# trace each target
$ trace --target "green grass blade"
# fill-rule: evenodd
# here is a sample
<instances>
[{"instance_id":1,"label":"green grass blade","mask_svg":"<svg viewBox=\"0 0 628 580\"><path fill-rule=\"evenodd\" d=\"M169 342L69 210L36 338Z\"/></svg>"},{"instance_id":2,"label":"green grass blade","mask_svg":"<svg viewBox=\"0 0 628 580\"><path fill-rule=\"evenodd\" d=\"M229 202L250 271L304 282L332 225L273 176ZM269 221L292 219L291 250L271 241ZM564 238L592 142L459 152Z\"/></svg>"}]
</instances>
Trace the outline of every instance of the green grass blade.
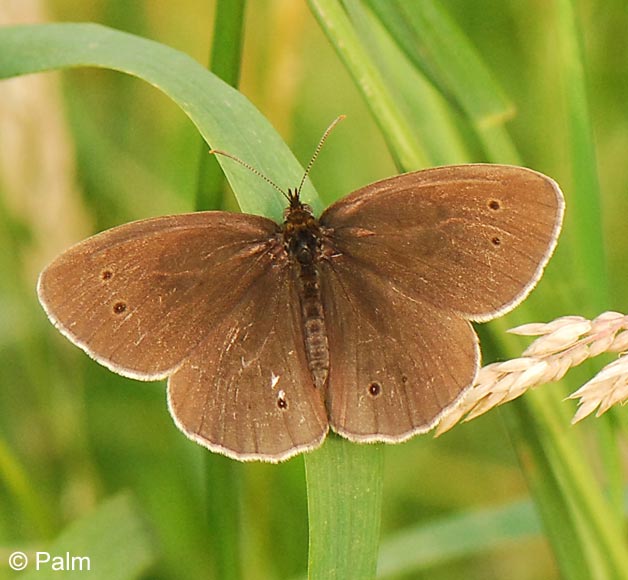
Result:
<instances>
[{"instance_id":1,"label":"green grass blade","mask_svg":"<svg viewBox=\"0 0 628 580\"><path fill-rule=\"evenodd\" d=\"M210 70L220 78L231 86L237 86L240 75L240 69L244 27L244 16L246 0L217 0L216 5L214 27L212 39Z\"/></svg>"},{"instance_id":2,"label":"green grass blade","mask_svg":"<svg viewBox=\"0 0 628 580\"><path fill-rule=\"evenodd\" d=\"M568 135L571 157L572 183L570 188L571 200L566 217L566 230L572 232L570 239L573 255L578 257L572 263L572 279L580 298L579 303L580 309L586 309L585 315L596 316L608 302L608 280L603 242L599 181L597 171L596 154L588 103L581 36L572 0L558 0L556 4L556 44L561 60L563 92L567 108Z\"/></svg>"},{"instance_id":3,"label":"green grass blade","mask_svg":"<svg viewBox=\"0 0 628 580\"><path fill-rule=\"evenodd\" d=\"M305 456L306 472L308 484L308 505L310 525L309 578L313 580L342 580L348 578L358 580L374 578L376 568L381 511L383 476L383 449L381 445L356 445L331 433L322 448Z\"/></svg>"},{"instance_id":4,"label":"green grass blade","mask_svg":"<svg viewBox=\"0 0 628 580\"><path fill-rule=\"evenodd\" d=\"M189 56L161 44L132 35L94 24L48 24L10 27L0 29L0 78L64 68L89 66L113 69L141 78L164 92L190 117L203 137L212 147L226 150L252 165L286 188L299 183L303 170L287 146L269 123L243 95L210 73ZM280 221L285 203L283 197L275 190L249 171L228 159L219 159L243 212L263 215ZM304 199L320 212L322 206L312 186L308 183L303 192Z\"/></svg>"},{"instance_id":5,"label":"green grass blade","mask_svg":"<svg viewBox=\"0 0 628 580\"><path fill-rule=\"evenodd\" d=\"M471 158L464 141L459 132L459 127L450 105L430 82L405 55L389 32L368 8L359 0L343 0L347 12L369 56L380 71L389 91L395 95L396 106L404 118L404 122L418 136L429 160L429 165L441 165L452 163L452 159L459 163L469 162Z\"/></svg>"},{"instance_id":6,"label":"green grass blade","mask_svg":"<svg viewBox=\"0 0 628 580\"><path fill-rule=\"evenodd\" d=\"M515 112L514 106L466 36L436 0L416 2L405 0L369 0L368 3L412 62L454 106L465 114L484 147L487 159L494 162L521 163L517 151L503 125Z\"/></svg>"},{"instance_id":7,"label":"green grass blade","mask_svg":"<svg viewBox=\"0 0 628 580\"><path fill-rule=\"evenodd\" d=\"M577 485L574 480L576 476L569 466L574 461L583 462L580 471L587 471L586 465L572 443L565 435L566 418L555 405L556 401L550 394L541 391L530 394L525 401L518 401L504 412L513 444L522 463L522 468L542 518L545 530L553 548L557 564L564 577L578 579L598 578L596 573L605 568L599 566L599 542L582 514L582 506L578 501ZM593 481L592 494L598 494L599 490ZM562 445L556 440L559 436L562 440ZM591 474L584 473L585 480Z\"/></svg>"},{"instance_id":8,"label":"green grass blade","mask_svg":"<svg viewBox=\"0 0 628 580\"><path fill-rule=\"evenodd\" d=\"M242 522L240 506L243 470L241 465L227 458L203 451L205 466L205 483L208 523L208 541L213 557L215 577L227 580L237 580L243 577L242 530ZM236 87L239 79L244 27L244 0L217 0L212 41L210 70L229 85ZM222 199L225 186L225 177L215 156L209 155L204 142L201 151L196 201L196 210L217 209L223 206Z\"/></svg>"},{"instance_id":9,"label":"green grass blade","mask_svg":"<svg viewBox=\"0 0 628 580\"><path fill-rule=\"evenodd\" d=\"M453 104L466 112L476 126L488 126L512 117L514 113L514 105L506 95L465 34L455 23L437 1L427 0L418 3L405 0L368 0L368 3L386 26L394 35L400 46L412 61Z\"/></svg>"},{"instance_id":10,"label":"green grass blade","mask_svg":"<svg viewBox=\"0 0 628 580\"><path fill-rule=\"evenodd\" d=\"M343 8L337 0L308 0L311 9L323 30L343 61L358 87L364 95L399 167L406 169L418 169L429 165L429 156L398 108L382 76L369 57Z\"/></svg>"},{"instance_id":11,"label":"green grass blade","mask_svg":"<svg viewBox=\"0 0 628 580\"><path fill-rule=\"evenodd\" d=\"M480 552L502 547L507 548L509 544L537 536L542 531L541 524L533 503L528 500L502 506L460 513L434 520L426 524L399 532L382 543L378 567L378 578L394 577L395 575L416 573L452 559L476 554Z\"/></svg>"},{"instance_id":12,"label":"green grass blade","mask_svg":"<svg viewBox=\"0 0 628 580\"><path fill-rule=\"evenodd\" d=\"M374 577L376 565L382 495L382 450L376 446L358 446L331 435L320 451L305 456L308 485L308 506L310 522L309 576L316 579L347 578L365 579ZM400 167L419 168L429 163L426 151L413 134L403 115L398 109L382 77L367 55L341 6L337 2L326 0L309 0L310 7L330 40L345 62L357 85L368 98L368 104L377 113L375 117L391 147L391 151Z\"/></svg>"},{"instance_id":13,"label":"green grass blade","mask_svg":"<svg viewBox=\"0 0 628 580\"><path fill-rule=\"evenodd\" d=\"M236 87L240 76L240 66L244 28L244 9L246 4L245 0L218 0L216 4L211 53L210 70L221 79L232 87ZM196 200L196 210L222 209L225 184L224 174L215 156L209 154L204 142L201 147Z\"/></svg>"}]
</instances>

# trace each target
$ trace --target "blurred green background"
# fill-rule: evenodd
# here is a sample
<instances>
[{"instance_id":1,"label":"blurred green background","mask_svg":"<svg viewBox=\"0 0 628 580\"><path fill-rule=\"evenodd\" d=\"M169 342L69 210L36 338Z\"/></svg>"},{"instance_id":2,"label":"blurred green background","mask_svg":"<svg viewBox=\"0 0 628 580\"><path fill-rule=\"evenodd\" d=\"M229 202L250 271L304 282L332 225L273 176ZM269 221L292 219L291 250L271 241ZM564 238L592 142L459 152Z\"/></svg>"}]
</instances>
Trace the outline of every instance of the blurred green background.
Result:
<instances>
[{"instance_id":1,"label":"blurred green background","mask_svg":"<svg viewBox=\"0 0 628 580\"><path fill-rule=\"evenodd\" d=\"M204 450L187 440L174 425L166 408L164 384L125 380L98 366L54 330L36 301L35 286L38 271L60 251L89 234L133 219L193 210L199 158L208 153L193 125L166 96L139 80L108 71L85 69L43 74L0 82L0 574L13 574L5 564L12 549L35 550L108 499L126 491L132 499L147 537L145 578L211 578L213 551L206 534ZM330 137L311 176L326 203L374 180L395 174L395 166L365 103L304 3L291 0L258 0L247 7L241 90L271 121L305 164L325 127L340 113L348 116ZM445 0L442 4L479 50L517 109L508 128L527 165L555 177L569 198L570 183L563 97L555 82L559 76L549 3L536 1ZM497 506L528 497L527 487L497 411L456 429L439 439L423 436L401 445L387 447L382 538L448 514ZM628 195L628 61L627 55L628 6L624 0L577 2L584 41L590 103L601 184L606 251L611 293L608 309L625 310L628 284ZM307 513L303 459L299 457L278 466L254 464L238 466L242 488L242 541L246 578L290 578L305 573L307 558ZM54 0L24 3L0 1L0 24L92 21L152 39L181 50L204 64L208 63L214 3L205 1ZM478 553L448 559L398 578L530 580L558 578L558 570L543 535L533 534ZM567 267L553 276L569 286L571 273ZM597 314L551 310L551 316L569 313ZM586 439L587 425L577 430Z\"/></svg>"}]
</instances>

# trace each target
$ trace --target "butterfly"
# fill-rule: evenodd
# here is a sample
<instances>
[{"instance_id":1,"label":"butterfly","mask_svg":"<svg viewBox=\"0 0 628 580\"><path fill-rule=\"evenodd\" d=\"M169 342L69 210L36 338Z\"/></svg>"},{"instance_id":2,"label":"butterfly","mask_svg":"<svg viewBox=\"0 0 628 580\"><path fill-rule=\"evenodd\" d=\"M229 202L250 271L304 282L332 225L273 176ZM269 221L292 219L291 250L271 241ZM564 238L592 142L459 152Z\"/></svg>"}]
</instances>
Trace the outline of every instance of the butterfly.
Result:
<instances>
[{"instance_id":1,"label":"butterfly","mask_svg":"<svg viewBox=\"0 0 628 580\"><path fill-rule=\"evenodd\" d=\"M480 365L479 341L470 321L489 321L519 305L537 283L555 247L565 206L559 186L549 177L519 166L472 164L433 168L392 177L363 187L330 205L318 218L300 198L300 188L288 191L283 224L255 215L208 211L139 220L105 231L76 244L56 258L40 275L37 294L45 311L58 330L98 362L120 375L147 381L168 378L168 406L176 425L191 439L211 450L239 460L281 461L321 445L329 429L354 442L400 442L431 429L457 402L474 380Z\"/></svg>"}]
</instances>

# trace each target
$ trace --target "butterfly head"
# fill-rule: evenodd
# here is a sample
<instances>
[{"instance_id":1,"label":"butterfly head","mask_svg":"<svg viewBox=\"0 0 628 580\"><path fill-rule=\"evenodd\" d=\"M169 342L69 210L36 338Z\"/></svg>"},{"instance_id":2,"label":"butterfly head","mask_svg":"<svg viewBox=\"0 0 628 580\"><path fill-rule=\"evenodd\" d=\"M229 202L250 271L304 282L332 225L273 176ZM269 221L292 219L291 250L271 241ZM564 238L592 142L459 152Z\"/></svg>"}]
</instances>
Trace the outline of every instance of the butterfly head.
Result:
<instances>
[{"instance_id":1,"label":"butterfly head","mask_svg":"<svg viewBox=\"0 0 628 580\"><path fill-rule=\"evenodd\" d=\"M289 255L302 264L309 264L314 261L318 250L320 234L319 226L310 206L300 201L298 189L294 190L288 189L288 196L289 204L284 213L284 220L282 228L285 248Z\"/></svg>"},{"instance_id":2,"label":"butterfly head","mask_svg":"<svg viewBox=\"0 0 628 580\"><path fill-rule=\"evenodd\" d=\"M288 207L284 211L284 219L287 219L288 215L292 212L296 212L304 210L312 214L311 206L302 202L300 198L300 189L290 189L289 187L285 196L288 201Z\"/></svg>"}]
</instances>

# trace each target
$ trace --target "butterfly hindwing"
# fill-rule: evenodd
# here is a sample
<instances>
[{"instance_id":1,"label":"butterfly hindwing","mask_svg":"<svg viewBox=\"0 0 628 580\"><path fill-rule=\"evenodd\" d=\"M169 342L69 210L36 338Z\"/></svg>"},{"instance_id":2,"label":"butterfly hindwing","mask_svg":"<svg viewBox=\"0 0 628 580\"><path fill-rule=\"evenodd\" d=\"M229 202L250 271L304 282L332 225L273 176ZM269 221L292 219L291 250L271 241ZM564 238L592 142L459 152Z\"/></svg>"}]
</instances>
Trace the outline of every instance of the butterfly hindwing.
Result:
<instances>
[{"instance_id":1,"label":"butterfly hindwing","mask_svg":"<svg viewBox=\"0 0 628 580\"><path fill-rule=\"evenodd\" d=\"M298 297L288 267L270 272L242 297L237 307L237 317L224 318L199 345L185 363L169 380L169 406L177 424L189 437L209 448L242 460L255 459L278 461L318 446L326 435L328 422L322 393L314 387L305 356Z\"/></svg>"},{"instance_id":2,"label":"butterfly hindwing","mask_svg":"<svg viewBox=\"0 0 628 580\"><path fill-rule=\"evenodd\" d=\"M454 314L444 312L423 301L416 301L378 275L365 269L357 269L350 257L338 256L330 261L324 269L323 286L323 300L329 324L330 368L327 401L331 427L340 434L354 441L401 441L431 428L444 411L451 407L471 383L477 371L480 359L477 338L469 322Z\"/></svg>"}]
</instances>

